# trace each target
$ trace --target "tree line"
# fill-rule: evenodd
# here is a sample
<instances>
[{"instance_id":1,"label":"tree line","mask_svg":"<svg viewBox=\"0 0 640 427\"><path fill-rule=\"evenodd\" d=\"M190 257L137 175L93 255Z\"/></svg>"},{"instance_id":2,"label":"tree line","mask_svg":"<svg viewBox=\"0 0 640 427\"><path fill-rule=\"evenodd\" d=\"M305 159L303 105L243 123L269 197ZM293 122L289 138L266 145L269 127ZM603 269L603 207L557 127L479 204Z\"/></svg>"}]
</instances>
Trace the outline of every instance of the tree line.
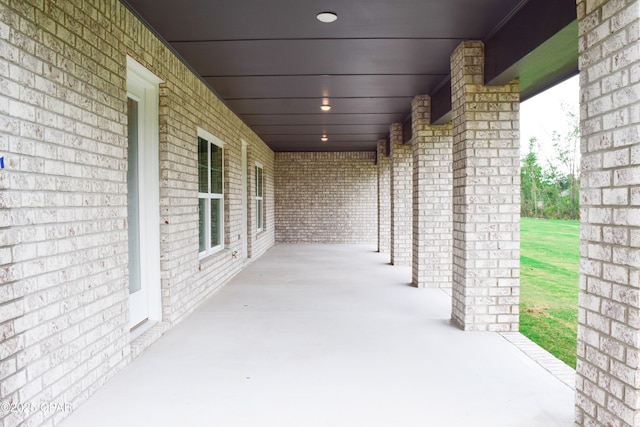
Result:
<instances>
[{"instance_id":1,"label":"tree line","mask_svg":"<svg viewBox=\"0 0 640 427\"><path fill-rule=\"evenodd\" d=\"M540 157L540 145L537 137L532 137L529 141L528 151L521 161L521 216L556 219L579 219L579 142L580 138L577 114L564 108L567 124L566 131L562 132L554 131L550 136L552 145L553 150L546 159Z\"/></svg>"}]
</instances>

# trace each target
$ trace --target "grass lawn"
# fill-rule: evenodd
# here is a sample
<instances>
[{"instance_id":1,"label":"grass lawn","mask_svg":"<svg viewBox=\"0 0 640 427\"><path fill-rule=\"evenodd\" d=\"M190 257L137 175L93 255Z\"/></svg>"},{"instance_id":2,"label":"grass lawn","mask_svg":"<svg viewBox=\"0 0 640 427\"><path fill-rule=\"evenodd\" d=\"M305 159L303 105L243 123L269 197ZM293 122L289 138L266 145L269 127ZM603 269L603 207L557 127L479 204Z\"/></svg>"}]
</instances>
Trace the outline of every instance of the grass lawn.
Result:
<instances>
[{"instance_id":1,"label":"grass lawn","mask_svg":"<svg viewBox=\"0 0 640 427\"><path fill-rule=\"evenodd\" d=\"M522 218L521 227L521 277L520 332L572 367L576 366L576 345L579 267L579 221L574 221Z\"/></svg>"}]
</instances>

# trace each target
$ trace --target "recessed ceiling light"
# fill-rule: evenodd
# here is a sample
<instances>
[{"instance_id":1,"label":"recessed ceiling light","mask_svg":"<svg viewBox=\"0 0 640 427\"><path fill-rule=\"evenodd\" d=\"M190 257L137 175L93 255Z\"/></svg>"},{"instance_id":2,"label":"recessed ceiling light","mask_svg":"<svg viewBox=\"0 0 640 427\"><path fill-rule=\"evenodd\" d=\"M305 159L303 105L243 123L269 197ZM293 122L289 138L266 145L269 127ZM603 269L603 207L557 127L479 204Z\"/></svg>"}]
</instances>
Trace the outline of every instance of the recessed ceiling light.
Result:
<instances>
[{"instance_id":1,"label":"recessed ceiling light","mask_svg":"<svg viewBox=\"0 0 640 427\"><path fill-rule=\"evenodd\" d=\"M327 104L324 104L320 106L321 110L327 112L325 111L329 111L331 110L331 106Z\"/></svg>"},{"instance_id":2,"label":"recessed ceiling light","mask_svg":"<svg viewBox=\"0 0 640 427\"><path fill-rule=\"evenodd\" d=\"M331 23L337 20L337 16L335 13L331 12L322 12L317 14L316 18L321 22L326 23Z\"/></svg>"},{"instance_id":3,"label":"recessed ceiling light","mask_svg":"<svg viewBox=\"0 0 640 427\"><path fill-rule=\"evenodd\" d=\"M325 135L324 134L321 138L322 143L323 142L327 142L328 141L328 137Z\"/></svg>"}]
</instances>

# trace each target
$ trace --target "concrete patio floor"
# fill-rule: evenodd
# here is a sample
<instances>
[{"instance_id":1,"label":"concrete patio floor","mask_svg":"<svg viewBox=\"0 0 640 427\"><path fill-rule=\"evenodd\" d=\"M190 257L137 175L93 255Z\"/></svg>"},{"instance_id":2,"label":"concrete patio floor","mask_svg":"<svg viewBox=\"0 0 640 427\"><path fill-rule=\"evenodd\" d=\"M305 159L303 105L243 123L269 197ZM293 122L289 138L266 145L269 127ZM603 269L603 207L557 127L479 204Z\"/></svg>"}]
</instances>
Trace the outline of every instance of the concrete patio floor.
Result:
<instances>
[{"instance_id":1,"label":"concrete patio floor","mask_svg":"<svg viewBox=\"0 0 640 427\"><path fill-rule=\"evenodd\" d=\"M198 309L149 348L60 424L64 427L87 426L250 426L342 427L371 426L492 426L573 426L574 391L498 333L465 333L450 325L450 298L444 291L410 287L410 268L388 265L388 255L376 253L374 247L350 245L278 245L236 277Z\"/></svg>"}]
</instances>

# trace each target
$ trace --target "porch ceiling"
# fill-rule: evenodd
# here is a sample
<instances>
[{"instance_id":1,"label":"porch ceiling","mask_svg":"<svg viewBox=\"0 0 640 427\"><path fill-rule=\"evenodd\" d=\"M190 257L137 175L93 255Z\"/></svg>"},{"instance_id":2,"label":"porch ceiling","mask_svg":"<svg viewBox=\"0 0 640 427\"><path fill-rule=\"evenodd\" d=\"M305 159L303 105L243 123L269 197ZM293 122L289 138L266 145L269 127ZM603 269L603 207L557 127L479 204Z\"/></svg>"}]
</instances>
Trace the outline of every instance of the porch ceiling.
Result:
<instances>
[{"instance_id":1,"label":"porch ceiling","mask_svg":"<svg viewBox=\"0 0 640 427\"><path fill-rule=\"evenodd\" d=\"M485 78L488 84L499 84L515 78L521 78L522 98L527 97L577 72L577 33L575 0L281 0L268 2L263 0L121 0L139 16L275 151L374 151L378 139L387 137L390 123L407 120L410 115L410 102L415 95L432 94L434 120L447 121L450 112L449 79L449 57L462 40L483 40L486 47ZM322 11L336 12L339 20L330 24L319 23L315 16ZM323 99L331 105L331 112L320 112ZM323 133L330 139L325 144L319 140Z\"/></svg>"}]
</instances>

